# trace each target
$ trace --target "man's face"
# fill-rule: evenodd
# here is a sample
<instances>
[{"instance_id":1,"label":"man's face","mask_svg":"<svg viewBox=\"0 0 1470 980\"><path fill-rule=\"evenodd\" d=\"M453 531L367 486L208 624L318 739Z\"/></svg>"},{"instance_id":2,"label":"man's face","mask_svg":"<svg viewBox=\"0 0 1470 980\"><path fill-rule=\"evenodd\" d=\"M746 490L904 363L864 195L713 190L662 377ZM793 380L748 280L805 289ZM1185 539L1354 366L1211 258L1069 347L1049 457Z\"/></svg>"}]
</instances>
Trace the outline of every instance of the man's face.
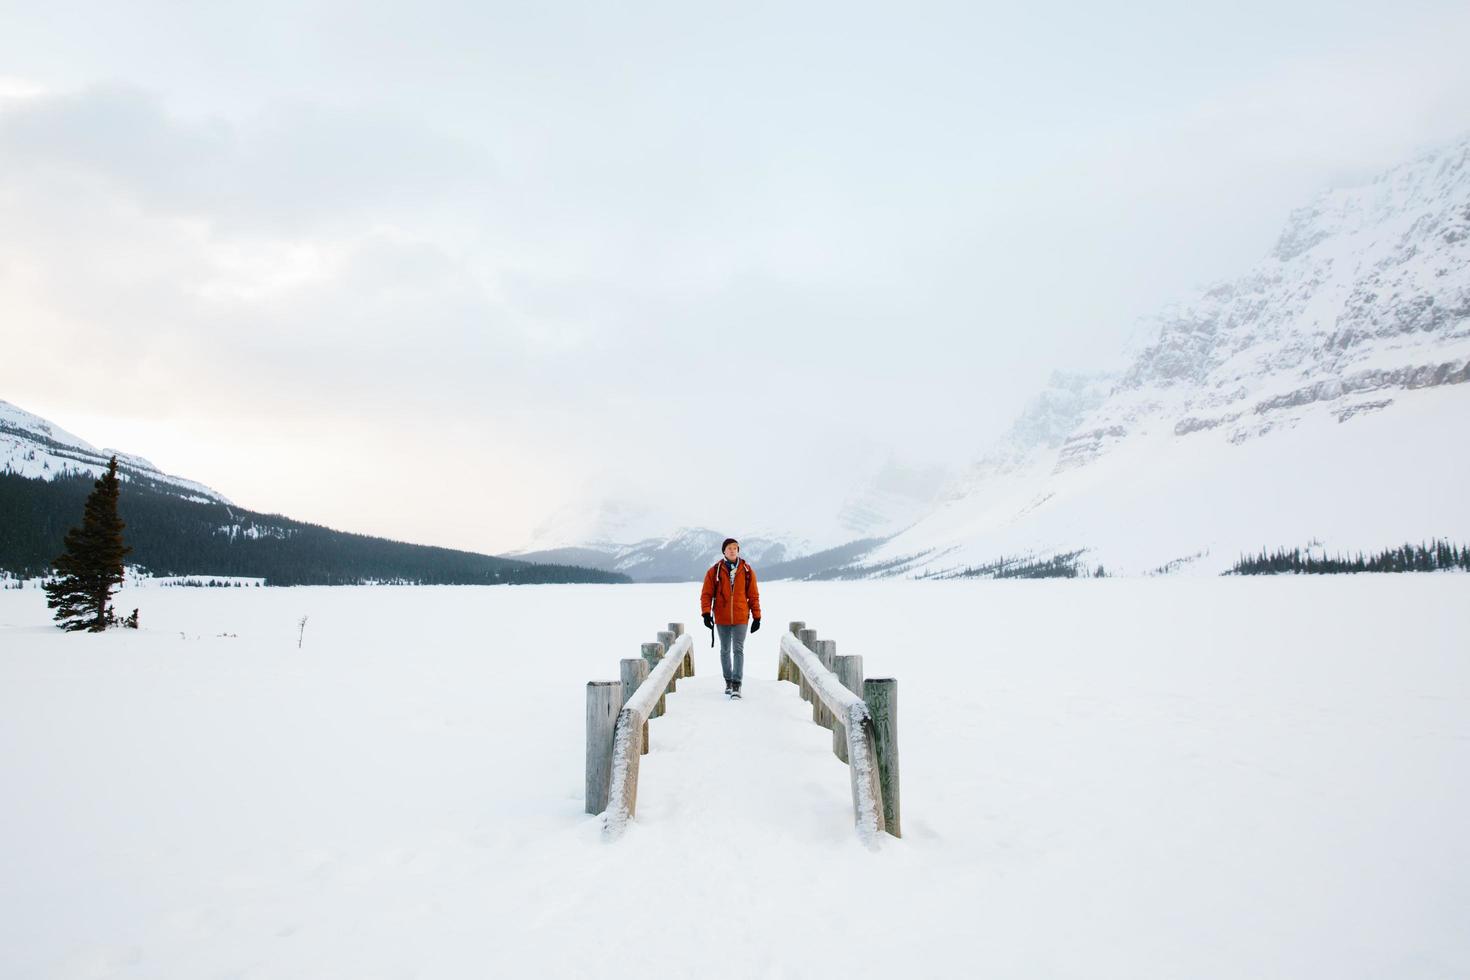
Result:
<instances>
[{"instance_id":1,"label":"man's face","mask_svg":"<svg viewBox=\"0 0 1470 980\"><path fill-rule=\"evenodd\" d=\"M724 553L727 560L734 561L737 557L739 553L739 544L733 542L725 546Z\"/></svg>"}]
</instances>

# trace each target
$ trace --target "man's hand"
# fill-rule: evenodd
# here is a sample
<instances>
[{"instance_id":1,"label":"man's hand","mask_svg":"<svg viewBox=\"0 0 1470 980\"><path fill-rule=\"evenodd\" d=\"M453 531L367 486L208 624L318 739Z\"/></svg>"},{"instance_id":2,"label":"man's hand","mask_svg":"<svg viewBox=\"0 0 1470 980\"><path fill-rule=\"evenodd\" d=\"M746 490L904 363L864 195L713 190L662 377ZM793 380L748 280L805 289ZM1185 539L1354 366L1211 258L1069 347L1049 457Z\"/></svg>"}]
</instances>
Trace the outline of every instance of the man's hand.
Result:
<instances>
[{"instance_id":1,"label":"man's hand","mask_svg":"<svg viewBox=\"0 0 1470 980\"><path fill-rule=\"evenodd\" d=\"M713 628L712 614L707 612L703 614L703 623L706 628Z\"/></svg>"},{"instance_id":2,"label":"man's hand","mask_svg":"<svg viewBox=\"0 0 1470 980\"><path fill-rule=\"evenodd\" d=\"M753 633L759 630L761 622L760 618L753 618L750 631L753 635Z\"/></svg>"}]
</instances>

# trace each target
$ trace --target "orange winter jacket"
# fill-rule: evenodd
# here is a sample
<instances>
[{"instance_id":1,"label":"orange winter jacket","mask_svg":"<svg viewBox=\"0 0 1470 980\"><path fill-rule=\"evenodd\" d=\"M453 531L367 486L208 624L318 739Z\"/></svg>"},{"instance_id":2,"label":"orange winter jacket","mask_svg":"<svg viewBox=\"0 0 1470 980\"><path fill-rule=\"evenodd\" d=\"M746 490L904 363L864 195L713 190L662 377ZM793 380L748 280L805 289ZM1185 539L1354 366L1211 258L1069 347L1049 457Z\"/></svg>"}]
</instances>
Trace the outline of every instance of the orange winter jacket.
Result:
<instances>
[{"instance_id":1,"label":"orange winter jacket","mask_svg":"<svg viewBox=\"0 0 1470 980\"><path fill-rule=\"evenodd\" d=\"M742 557L737 563L732 590L731 578L724 560L719 561L705 573L701 595L701 614L713 612L714 622L719 625L744 625L749 618L761 618L759 596L755 573L752 567Z\"/></svg>"}]
</instances>

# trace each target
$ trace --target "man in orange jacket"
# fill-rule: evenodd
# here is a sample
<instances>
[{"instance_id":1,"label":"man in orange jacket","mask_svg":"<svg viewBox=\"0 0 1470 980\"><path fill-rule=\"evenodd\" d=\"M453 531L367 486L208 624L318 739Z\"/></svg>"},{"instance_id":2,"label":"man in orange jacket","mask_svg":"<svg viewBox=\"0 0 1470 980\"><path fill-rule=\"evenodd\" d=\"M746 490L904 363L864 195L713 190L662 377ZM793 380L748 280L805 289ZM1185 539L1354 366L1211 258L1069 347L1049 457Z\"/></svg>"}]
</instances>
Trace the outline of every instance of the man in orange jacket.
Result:
<instances>
[{"instance_id":1,"label":"man in orange jacket","mask_svg":"<svg viewBox=\"0 0 1470 980\"><path fill-rule=\"evenodd\" d=\"M722 546L723 557L705 573L701 595L701 606L705 627L716 629L720 639L722 668L726 684L726 695L740 699L743 670L743 647L749 623L749 633L760 629L761 613L756 576L752 567L739 556L739 542L733 538L726 538Z\"/></svg>"}]
</instances>

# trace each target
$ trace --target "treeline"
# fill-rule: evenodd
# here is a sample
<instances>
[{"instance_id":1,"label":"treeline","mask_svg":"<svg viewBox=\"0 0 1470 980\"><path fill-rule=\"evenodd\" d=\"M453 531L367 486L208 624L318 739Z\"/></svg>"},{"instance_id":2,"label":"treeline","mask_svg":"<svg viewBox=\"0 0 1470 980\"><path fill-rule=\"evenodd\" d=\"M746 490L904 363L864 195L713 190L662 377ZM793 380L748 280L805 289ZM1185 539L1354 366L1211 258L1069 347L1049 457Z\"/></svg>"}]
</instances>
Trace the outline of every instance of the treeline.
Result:
<instances>
[{"instance_id":1,"label":"treeline","mask_svg":"<svg viewBox=\"0 0 1470 980\"><path fill-rule=\"evenodd\" d=\"M260 582L247 582L239 580L220 580L212 578L203 581L197 578L186 578L175 581L165 581L158 583L161 587L196 588L230 588L253 587L259 586Z\"/></svg>"},{"instance_id":2,"label":"treeline","mask_svg":"<svg viewBox=\"0 0 1470 980\"><path fill-rule=\"evenodd\" d=\"M125 539L133 549L127 561L156 576L197 575L264 578L267 585L341 585L391 581L416 584L513 584L629 581L626 575L578 566L534 563L438 547L418 545L334 530L276 515L264 515L214 502L191 501L138 483L125 482L118 499L118 514L126 524ZM0 473L0 570L24 577L42 577L62 551L65 532L78 522L94 479L90 476L60 477L51 481L32 480L11 473Z\"/></svg>"},{"instance_id":3,"label":"treeline","mask_svg":"<svg viewBox=\"0 0 1470 980\"><path fill-rule=\"evenodd\" d=\"M1369 572L1426 572L1456 569L1470 572L1470 546L1456 545L1443 538L1430 543L1407 544L1369 555L1359 552L1351 556L1339 553L1331 557L1300 548L1280 549L1269 553L1264 550L1257 556L1243 556L1226 574L1253 575L1286 574L1335 574Z\"/></svg>"},{"instance_id":4,"label":"treeline","mask_svg":"<svg viewBox=\"0 0 1470 980\"><path fill-rule=\"evenodd\" d=\"M1036 579L1047 578L1106 577L1106 571L1102 565L1089 569L1081 563L1082 549L1042 558L1001 557L991 562L944 573L920 576L922 578L954 578L983 577L999 579L1014 578Z\"/></svg>"}]
</instances>

